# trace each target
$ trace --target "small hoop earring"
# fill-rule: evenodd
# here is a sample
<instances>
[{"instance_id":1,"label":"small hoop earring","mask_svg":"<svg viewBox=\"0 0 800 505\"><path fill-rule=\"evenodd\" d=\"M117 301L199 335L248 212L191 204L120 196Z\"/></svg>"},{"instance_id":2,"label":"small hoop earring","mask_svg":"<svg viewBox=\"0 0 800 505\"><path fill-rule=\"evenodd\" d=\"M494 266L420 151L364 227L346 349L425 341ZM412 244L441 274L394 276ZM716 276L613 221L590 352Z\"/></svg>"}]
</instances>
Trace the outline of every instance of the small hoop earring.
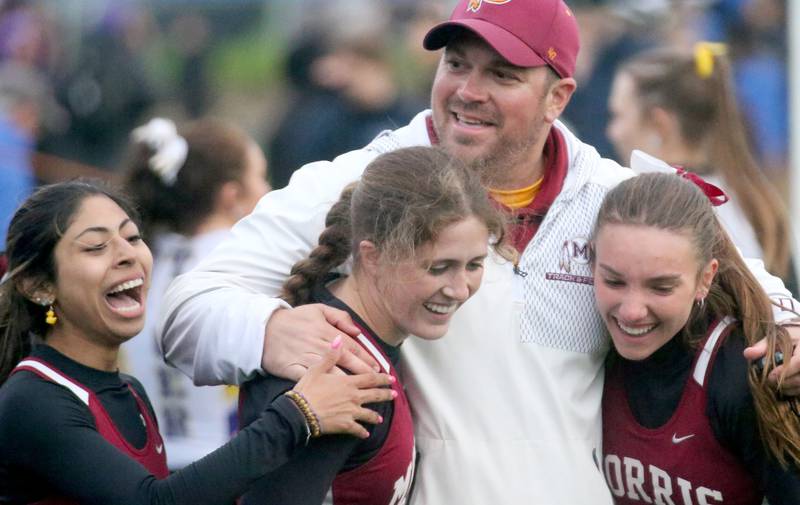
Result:
<instances>
[{"instance_id":1,"label":"small hoop earring","mask_svg":"<svg viewBox=\"0 0 800 505\"><path fill-rule=\"evenodd\" d=\"M696 304L699 310L702 311L704 308L705 297L701 297L696 300Z\"/></svg>"}]
</instances>

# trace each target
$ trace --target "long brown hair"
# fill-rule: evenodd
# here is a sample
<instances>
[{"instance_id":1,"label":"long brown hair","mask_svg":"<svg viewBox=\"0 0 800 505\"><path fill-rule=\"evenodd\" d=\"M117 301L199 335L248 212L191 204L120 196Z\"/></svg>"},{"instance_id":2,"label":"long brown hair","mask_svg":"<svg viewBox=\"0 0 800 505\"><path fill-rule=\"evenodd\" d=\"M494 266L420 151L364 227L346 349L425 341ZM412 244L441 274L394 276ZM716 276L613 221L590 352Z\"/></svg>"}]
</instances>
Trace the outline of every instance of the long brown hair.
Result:
<instances>
[{"instance_id":1,"label":"long brown hair","mask_svg":"<svg viewBox=\"0 0 800 505\"><path fill-rule=\"evenodd\" d=\"M731 315L740 321L747 346L766 337L768 344L768 365L760 376L751 366L748 377L758 417L759 430L766 447L783 465L788 460L800 463L800 419L794 415L787 403L779 400L777 393L766 381L767 371L774 366L774 352L779 349L787 356L791 355L791 342L787 332L775 325L770 300L744 262L740 254L719 222L708 199L697 186L685 179L672 174L645 174L624 181L608 193L599 212L594 233L595 237L606 224L619 224L643 226L676 232L690 238L700 269L715 257L720 264L703 307L694 306L681 336L686 347L697 348L701 343L710 321Z\"/></svg>"},{"instance_id":2,"label":"long brown hair","mask_svg":"<svg viewBox=\"0 0 800 505\"><path fill-rule=\"evenodd\" d=\"M312 287L332 270L342 264L352 255L358 263L357 248L362 239L375 243L383 260L391 263L413 259L419 246L436 239L443 227L473 215L485 224L493 239L493 245L505 258L514 253L504 242L504 218L491 203L476 171L465 166L438 147L408 147L380 155L368 165L359 181L348 186L326 216L325 229L319 237L319 245L304 259L293 265L290 278L284 284L281 297L293 305L309 303Z\"/></svg>"},{"instance_id":3,"label":"long brown hair","mask_svg":"<svg viewBox=\"0 0 800 505\"><path fill-rule=\"evenodd\" d=\"M703 148L716 173L720 174L750 223L763 250L765 263L769 271L784 278L789 275L790 248L789 243L790 230L787 211L780 197L758 166L750 148L742 117L735 96L729 59L722 52L709 52L708 57L713 58L708 75L697 70L697 54L673 49L658 49L643 53L633 58L620 67L620 72L632 78L644 115L657 106L675 115L678 121L682 140L689 146ZM698 171L705 167L686 167ZM683 160L666 160L673 163Z\"/></svg>"},{"instance_id":4,"label":"long brown hair","mask_svg":"<svg viewBox=\"0 0 800 505\"><path fill-rule=\"evenodd\" d=\"M157 231L172 231L185 235L193 235L199 224L213 212L215 201L222 186L229 181L242 181L248 160L248 150L253 142L245 131L234 124L225 120L209 117L188 123L180 128L178 133L186 142L188 148L185 159L179 169L173 183L168 184L148 165L155 152L146 142L132 140L124 169L124 186L139 208L142 216L142 229L148 236Z\"/></svg>"}]
</instances>

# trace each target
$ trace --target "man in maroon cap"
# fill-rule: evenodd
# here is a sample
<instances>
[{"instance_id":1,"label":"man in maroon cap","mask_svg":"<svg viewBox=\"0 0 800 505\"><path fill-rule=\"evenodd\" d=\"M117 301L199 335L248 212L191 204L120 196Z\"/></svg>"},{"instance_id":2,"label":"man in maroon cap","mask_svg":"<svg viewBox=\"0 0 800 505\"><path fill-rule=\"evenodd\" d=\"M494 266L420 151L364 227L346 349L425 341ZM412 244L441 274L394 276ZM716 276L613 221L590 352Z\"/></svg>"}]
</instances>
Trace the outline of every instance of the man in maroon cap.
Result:
<instances>
[{"instance_id":1,"label":"man in maroon cap","mask_svg":"<svg viewBox=\"0 0 800 505\"><path fill-rule=\"evenodd\" d=\"M407 126L380 135L365 148L338 156L334 161L310 163L296 172L287 188L264 196L257 209L234 228L232 236L198 269L176 280L166 297L162 344L166 358L203 384L241 382L263 369L295 380L338 333L357 334L358 330L342 312L315 305L290 308L276 297L293 264L306 256L322 231L326 213L346 185L357 180L367 164L380 153L406 146L436 144L481 170L494 198L508 212L512 242L521 255L515 265L493 256L484 263L483 288L453 316L448 337L437 341L408 340L403 346L404 375L414 413L418 463L413 504L611 504L611 498L595 459L600 455L600 409L604 358L610 344L594 305L588 239L600 204L607 190L632 174L575 137L558 119L576 87L573 75L579 46L578 29L572 13L562 0L461 0L448 21L433 28L423 41L427 49L445 48L432 89L432 110L419 113ZM357 371L369 369L360 347L354 344L341 366ZM771 292L789 296L774 277ZM393 503L404 503L408 495L402 492Z\"/></svg>"}]
</instances>

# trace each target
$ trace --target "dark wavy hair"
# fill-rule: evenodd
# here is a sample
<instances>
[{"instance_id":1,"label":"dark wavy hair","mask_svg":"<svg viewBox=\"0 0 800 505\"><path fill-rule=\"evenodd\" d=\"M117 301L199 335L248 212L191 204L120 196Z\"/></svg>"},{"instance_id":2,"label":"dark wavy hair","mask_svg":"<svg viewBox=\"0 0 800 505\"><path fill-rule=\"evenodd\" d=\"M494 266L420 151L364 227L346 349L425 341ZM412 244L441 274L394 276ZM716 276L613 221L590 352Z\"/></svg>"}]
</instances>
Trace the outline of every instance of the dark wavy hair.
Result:
<instances>
[{"instance_id":1,"label":"dark wavy hair","mask_svg":"<svg viewBox=\"0 0 800 505\"><path fill-rule=\"evenodd\" d=\"M56 272L54 253L57 244L72 222L75 215L86 198L97 195L106 196L120 206L132 220L138 221L138 215L127 197L103 181L90 179L77 179L41 187L20 206L14 215L9 226L5 252L8 263L8 271L0 287L0 384L4 383L13 367L31 351L32 337L44 337L47 327L45 320L45 308L32 302L22 290L23 282L36 287L55 282Z\"/></svg>"}]
</instances>

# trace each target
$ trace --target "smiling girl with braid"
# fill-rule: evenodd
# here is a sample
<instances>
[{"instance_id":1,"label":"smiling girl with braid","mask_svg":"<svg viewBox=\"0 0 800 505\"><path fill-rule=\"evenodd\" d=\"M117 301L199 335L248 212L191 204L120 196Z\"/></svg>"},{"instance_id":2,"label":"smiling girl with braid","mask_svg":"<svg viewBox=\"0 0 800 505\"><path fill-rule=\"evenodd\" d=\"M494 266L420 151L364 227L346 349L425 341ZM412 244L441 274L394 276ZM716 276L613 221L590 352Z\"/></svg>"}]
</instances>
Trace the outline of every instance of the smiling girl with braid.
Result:
<instances>
[{"instance_id":1,"label":"smiling girl with braid","mask_svg":"<svg viewBox=\"0 0 800 505\"><path fill-rule=\"evenodd\" d=\"M478 175L437 148L409 147L381 155L368 166L359 182L347 187L327 215L326 228L309 257L296 263L283 289L283 298L293 306L319 302L348 312L362 332L358 339L379 363L383 372L395 375L402 341L411 334L428 341L444 336L453 313L478 290L490 242L505 253L503 219L490 202ZM295 460L264 478L244 498L244 504L318 505L324 503L356 505L400 505L406 503L412 489L415 457L410 408L399 380L393 387L397 395L395 402L374 406L384 420L366 439L338 436L312 442ZM242 390L242 422L252 422L254 415L295 383L268 375L246 384ZM345 276L330 273L352 257L352 274Z\"/></svg>"}]
</instances>

